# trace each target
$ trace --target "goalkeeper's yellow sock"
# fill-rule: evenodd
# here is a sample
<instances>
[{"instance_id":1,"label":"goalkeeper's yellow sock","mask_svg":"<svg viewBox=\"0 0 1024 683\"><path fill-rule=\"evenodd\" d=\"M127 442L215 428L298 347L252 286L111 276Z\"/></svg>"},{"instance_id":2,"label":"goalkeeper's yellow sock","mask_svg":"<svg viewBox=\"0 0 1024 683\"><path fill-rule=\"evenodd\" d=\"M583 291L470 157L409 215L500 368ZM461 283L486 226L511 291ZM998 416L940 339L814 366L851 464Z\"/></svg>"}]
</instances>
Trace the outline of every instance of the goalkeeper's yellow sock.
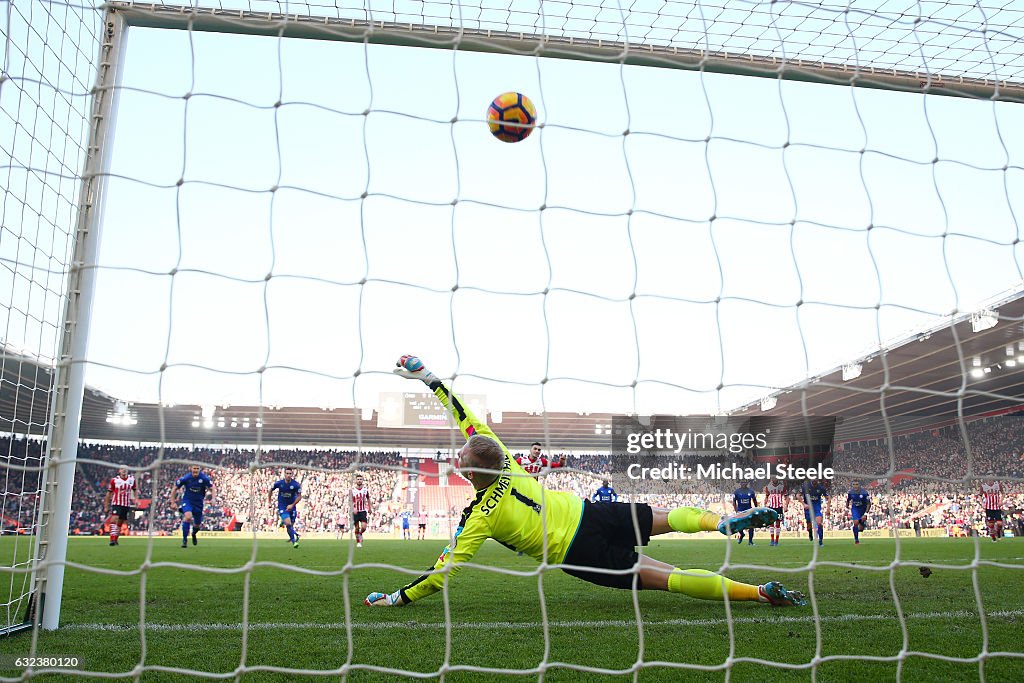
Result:
<instances>
[{"instance_id":1,"label":"goalkeeper's yellow sock","mask_svg":"<svg viewBox=\"0 0 1024 683\"><path fill-rule=\"evenodd\" d=\"M681 593L698 599L722 601L727 592L730 601L762 601L758 586L738 582L706 570L696 569L683 570L675 568L668 580L668 588L670 592Z\"/></svg>"},{"instance_id":2,"label":"goalkeeper's yellow sock","mask_svg":"<svg viewBox=\"0 0 1024 683\"><path fill-rule=\"evenodd\" d=\"M700 531L717 531L721 517L709 511L694 507L679 507L670 511L668 515L668 524L674 531L686 533L694 533Z\"/></svg>"}]
</instances>

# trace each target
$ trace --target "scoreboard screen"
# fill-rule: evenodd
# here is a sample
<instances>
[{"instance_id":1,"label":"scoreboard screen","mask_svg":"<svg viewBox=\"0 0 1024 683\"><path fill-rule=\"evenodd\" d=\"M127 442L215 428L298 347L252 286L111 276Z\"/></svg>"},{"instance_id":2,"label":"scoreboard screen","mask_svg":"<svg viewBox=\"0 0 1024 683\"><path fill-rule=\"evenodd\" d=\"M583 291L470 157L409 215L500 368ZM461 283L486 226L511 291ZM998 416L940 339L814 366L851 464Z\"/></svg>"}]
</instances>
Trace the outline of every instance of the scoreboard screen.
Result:
<instances>
[{"instance_id":1,"label":"scoreboard screen","mask_svg":"<svg viewBox=\"0 0 1024 683\"><path fill-rule=\"evenodd\" d=\"M447 410L432 393L420 392L389 392L380 394L377 426L381 428L425 428L448 429L455 428L456 424ZM487 420L486 397L482 395L464 395L459 398L481 420Z\"/></svg>"}]
</instances>

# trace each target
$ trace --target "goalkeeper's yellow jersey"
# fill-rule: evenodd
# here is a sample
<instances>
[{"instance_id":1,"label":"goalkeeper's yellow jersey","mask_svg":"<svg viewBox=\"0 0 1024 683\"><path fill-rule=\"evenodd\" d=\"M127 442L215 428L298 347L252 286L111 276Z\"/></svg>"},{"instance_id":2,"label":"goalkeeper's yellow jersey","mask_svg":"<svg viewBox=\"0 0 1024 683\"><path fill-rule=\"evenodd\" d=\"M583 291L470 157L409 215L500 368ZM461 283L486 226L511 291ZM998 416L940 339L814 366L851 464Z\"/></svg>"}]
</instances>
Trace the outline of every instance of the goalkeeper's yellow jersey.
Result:
<instances>
[{"instance_id":1,"label":"goalkeeper's yellow jersey","mask_svg":"<svg viewBox=\"0 0 1024 683\"><path fill-rule=\"evenodd\" d=\"M449 573L454 576L460 564L470 561L485 540L491 537L511 550L520 551L539 561L562 563L579 527L583 510L583 500L574 494L547 490L520 466L490 428L479 420L438 380L429 385L439 400L452 412L465 438L477 434L496 440L504 454L502 473L490 486L477 492L473 501L463 512L461 520L450 545L445 548L431 569L438 570L451 563ZM406 604L441 590L445 573L431 573L423 575L401 589L401 594Z\"/></svg>"}]
</instances>

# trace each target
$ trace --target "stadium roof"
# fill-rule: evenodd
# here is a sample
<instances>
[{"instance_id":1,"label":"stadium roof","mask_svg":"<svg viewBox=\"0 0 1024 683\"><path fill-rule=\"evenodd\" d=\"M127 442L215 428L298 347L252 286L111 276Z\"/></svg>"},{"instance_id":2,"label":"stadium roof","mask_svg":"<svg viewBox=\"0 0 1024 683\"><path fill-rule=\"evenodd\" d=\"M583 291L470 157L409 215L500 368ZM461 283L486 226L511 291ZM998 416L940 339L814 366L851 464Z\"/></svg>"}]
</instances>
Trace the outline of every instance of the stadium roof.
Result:
<instances>
[{"instance_id":1,"label":"stadium roof","mask_svg":"<svg viewBox=\"0 0 1024 683\"><path fill-rule=\"evenodd\" d=\"M735 415L797 416L802 414L839 417L837 439L865 438L884 434L883 406L894 432L955 420L958 413L974 416L1024 407L1024 363L1016 359L1024 354L1024 289L990 306L999 318L994 326L975 332L971 314L963 314L932 329L919 332L848 364L861 366L861 376L844 381L842 366L772 394L777 405L766 411L759 400L731 412ZM361 444L368 449L397 447L445 449L459 444L451 430L422 428L377 428L377 412L365 421L360 410L312 407L262 408L251 406L218 407L214 419L225 418L225 428L193 427L201 407L188 405L168 407L137 403L127 406L137 424L112 424L107 418L116 413L118 399L93 388L86 388L79 436L84 440L182 444L347 447ZM604 450L610 446L610 413L529 413L505 412L495 429L513 450L525 449L537 439L553 449ZM5 348L0 369L0 431L44 436L50 398L50 368ZM230 428L233 418L240 426L248 417L250 429ZM255 429L256 417L262 418L262 430Z\"/></svg>"},{"instance_id":2,"label":"stadium roof","mask_svg":"<svg viewBox=\"0 0 1024 683\"><path fill-rule=\"evenodd\" d=\"M844 381L844 367L839 367L770 395L767 405L762 399L744 406L731 414L798 415L839 415L843 426L836 438L860 438L883 433L886 415L894 427L954 422L959 413L966 417L1005 412L1024 407L1024 295L1022 290L994 303L983 312L958 315L940 325L911 335L847 364L851 370L859 369L860 375Z\"/></svg>"},{"instance_id":3,"label":"stadium roof","mask_svg":"<svg viewBox=\"0 0 1024 683\"><path fill-rule=\"evenodd\" d=\"M117 414L118 399L94 388L87 387L84 396L79 437L84 441L220 445L307 446L330 448L353 447L361 443L364 448L376 449L400 447L439 449L462 445L454 430L431 428L378 428L376 410L369 420L362 419L362 411L349 408L291 407L217 406L213 421L223 418L226 426L209 428L191 426L203 409L197 405L160 406L156 404L133 403L124 407L138 423L132 425L109 422L107 418ZM30 358L5 348L0 365L0 432L45 436L51 395L51 370ZM544 417L535 413L505 413L501 425L494 425L509 448L526 450L533 441L545 441L557 448L599 450L609 449L611 437L603 432L611 425L611 415L606 413L547 413L548 436L545 440ZM257 417L262 420L262 431L255 428ZM242 427L246 420L249 424L248 430ZM230 427L233 420L240 426Z\"/></svg>"}]
</instances>

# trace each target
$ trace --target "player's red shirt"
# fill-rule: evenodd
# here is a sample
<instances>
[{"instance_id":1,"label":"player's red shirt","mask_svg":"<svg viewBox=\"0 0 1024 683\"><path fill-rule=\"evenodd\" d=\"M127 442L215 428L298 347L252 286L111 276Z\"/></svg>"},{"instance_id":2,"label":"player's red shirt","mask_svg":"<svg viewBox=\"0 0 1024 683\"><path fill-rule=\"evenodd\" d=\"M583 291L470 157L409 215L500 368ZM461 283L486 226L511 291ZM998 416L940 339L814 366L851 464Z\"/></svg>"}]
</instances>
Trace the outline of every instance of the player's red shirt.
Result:
<instances>
[{"instance_id":1,"label":"player's red shirt","mask_svg":"<svg viewBox=\"0 0 1024 683\"><path fill-rule=\"evenodd\" d=\"M121 478L119 475L111 479L108 488L112 495L110 504L114 506L121 506L130 507L132 504L131 493L136 487L134 476L129 474L126 478Z\"/></svg>"},{"instance_id":2,"label":"player's red shirt","mask_svg":"<svg viewBox=\"0 0 1024 683\"><path fill-rule=\"evenodd\" d=\"M781 483L773 484L769 482L765 487L764 491L765 499L765 506L773 508L779 508L784 507L785 503L784 499L785 485Z\"/></svg>"},{"instance_id":3,"label":"player's red shirt","mask_svg":"<svg viewBox=\"0 0 1024 683\"><path fill-rule=\"evenodd\" d=\"M354 488L351 490L352 504L353 512L369 512L370 499L368 490L365 488Z\"/></svg>"},{"instance_id":4,"label":"player's red shirt","mask_svg":"<svg viewBox=\"0 0 1024 683\"><path fill-rule=\"evenodd\" d=\"M531 458L530 455L524 455L517 458L518 464L529 474L534 475L540 473L542 469L548 467L548 460L543 455L535 459Z\"/></svg>"},{"instance_id":5,"label":"player's red shirt","mask_svg":"<svg viewBox=\"0 0 1024 683\"><path fill-rule=\"evenodd\" d=\"M983 500L984 509L989 510L1002 510L1002 490L1000 482L993 482L989 484L983 482L981 485L981 493Z\"/></svg>"}]
</instances>

